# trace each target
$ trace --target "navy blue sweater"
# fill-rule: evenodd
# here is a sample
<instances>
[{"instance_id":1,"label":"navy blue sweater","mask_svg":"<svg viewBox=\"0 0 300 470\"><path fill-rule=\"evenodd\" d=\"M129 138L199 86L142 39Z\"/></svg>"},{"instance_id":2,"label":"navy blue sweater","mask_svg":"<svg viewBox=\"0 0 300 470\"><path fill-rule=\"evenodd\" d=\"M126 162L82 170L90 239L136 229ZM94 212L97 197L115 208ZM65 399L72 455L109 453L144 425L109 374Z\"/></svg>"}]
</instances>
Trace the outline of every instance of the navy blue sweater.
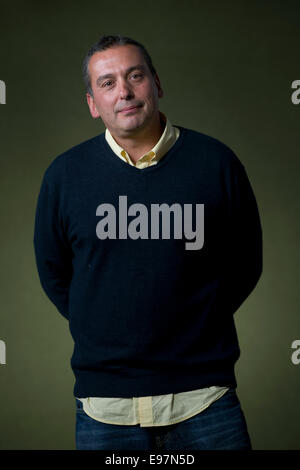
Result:
<instances>
[{"instance_id":1,"label":"navy blue sweater","mask_svg":"<svg viewBox=\"0 0 300 470\"><path fill-rule=\"evenodd\" d=\"M103 133L72 148L54 159L45 172L37 202L34 232L34 248L41 285L60 313L68 320L74 346L71 364L75 377L74 395L78 397L121 397L146 396L180 392L212 386L237 386L234 368L240 352L233 315L255 287L262 271L262 232L256 200L243 165L230 148L218 140L198 132L178 126L180 130L180 137L169 151L157 164L141 170L117 158L106 141Z\"/></svg>"}]
</instances>

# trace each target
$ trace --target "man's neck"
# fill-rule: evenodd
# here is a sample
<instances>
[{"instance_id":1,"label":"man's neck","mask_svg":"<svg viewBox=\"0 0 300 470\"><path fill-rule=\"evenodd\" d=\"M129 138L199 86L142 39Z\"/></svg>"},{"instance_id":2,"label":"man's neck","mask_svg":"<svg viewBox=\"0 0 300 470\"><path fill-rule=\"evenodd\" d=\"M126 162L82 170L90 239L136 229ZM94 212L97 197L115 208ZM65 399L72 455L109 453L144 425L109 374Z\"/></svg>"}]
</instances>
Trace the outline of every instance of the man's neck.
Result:
<instances>
[{"instance_id":1,"label":"man's neck","mask_svg":"<svg viewBox=\"0 0 300 470\"><path fill-rule=\"evenodd\" d=\"M123 137L116 136L111 133L112 136L118 144L118 145L124 149L134 163L136 163L139 158L148 152L156 145L160 138L163 132L165 127L165 123L163 119L159 113L158 118L155 123L150 130L148 130L135 136L123 138Z\"/></svg>"}]
</instances>

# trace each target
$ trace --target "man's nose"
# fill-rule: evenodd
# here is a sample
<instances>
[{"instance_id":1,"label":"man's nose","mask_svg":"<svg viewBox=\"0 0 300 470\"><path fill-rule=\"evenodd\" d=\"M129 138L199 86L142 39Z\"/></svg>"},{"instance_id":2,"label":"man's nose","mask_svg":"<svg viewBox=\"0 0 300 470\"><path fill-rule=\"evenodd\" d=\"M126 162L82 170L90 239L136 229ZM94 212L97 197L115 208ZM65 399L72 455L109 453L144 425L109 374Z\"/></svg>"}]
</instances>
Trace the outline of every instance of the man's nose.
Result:
<instances>
[{"instance_id":1,"label":"man's nose","mask_svg":"<svg viewBox=\"0 0 300 470\"><path fill-rule=\"evenodd\" d=\"M133 97L134 95L133 91L130 85L127 80L121 80L119 84L119 94L121 99L128 99Z\"/></svg>"}]
</instances>

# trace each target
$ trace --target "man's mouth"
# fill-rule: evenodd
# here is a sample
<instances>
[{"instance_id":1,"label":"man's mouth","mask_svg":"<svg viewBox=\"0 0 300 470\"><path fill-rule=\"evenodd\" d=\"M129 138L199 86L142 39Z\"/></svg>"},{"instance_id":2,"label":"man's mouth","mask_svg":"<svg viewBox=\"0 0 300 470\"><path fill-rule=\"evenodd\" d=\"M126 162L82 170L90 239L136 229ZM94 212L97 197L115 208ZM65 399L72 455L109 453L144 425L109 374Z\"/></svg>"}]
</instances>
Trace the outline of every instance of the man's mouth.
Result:
<instances>
[{"instance_id":1,"label":"man's mouth","mask_svg":"<svg viewBox=\"0 0 300 470\"><path fill-rule=\"evenodd\" d=\"M140 106L141 108L140 104L139 106L132 106L123 108L120 112L126 112L133 111L139 108Z\"/></svg>"}]
</instances>

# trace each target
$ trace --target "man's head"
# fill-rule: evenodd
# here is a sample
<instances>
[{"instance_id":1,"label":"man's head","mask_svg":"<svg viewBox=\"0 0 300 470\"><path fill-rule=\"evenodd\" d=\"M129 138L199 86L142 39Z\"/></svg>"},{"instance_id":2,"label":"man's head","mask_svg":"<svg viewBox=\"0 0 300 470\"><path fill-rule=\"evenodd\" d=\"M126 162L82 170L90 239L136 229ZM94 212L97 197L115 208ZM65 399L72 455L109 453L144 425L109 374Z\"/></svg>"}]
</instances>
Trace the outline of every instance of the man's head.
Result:
<instances>
[{"instance_id":1,"label":"man's head","mask_svg":"<svg viewBox=\"0 0 300 470\"><path fill-rule=\"evenodd\" d=\"M95 118L101 118L105 125L113 135L121 137L132 136L151 126L159 118L158 99L163 96L159 78L153 65L151 59L144 46L130 38L119 36L103 36L88 52L83 63L83 74L87 92L86 95L91 115ZM137 107L131 110L124 110L130 107Z\"/></svg>"}]
</instances>

